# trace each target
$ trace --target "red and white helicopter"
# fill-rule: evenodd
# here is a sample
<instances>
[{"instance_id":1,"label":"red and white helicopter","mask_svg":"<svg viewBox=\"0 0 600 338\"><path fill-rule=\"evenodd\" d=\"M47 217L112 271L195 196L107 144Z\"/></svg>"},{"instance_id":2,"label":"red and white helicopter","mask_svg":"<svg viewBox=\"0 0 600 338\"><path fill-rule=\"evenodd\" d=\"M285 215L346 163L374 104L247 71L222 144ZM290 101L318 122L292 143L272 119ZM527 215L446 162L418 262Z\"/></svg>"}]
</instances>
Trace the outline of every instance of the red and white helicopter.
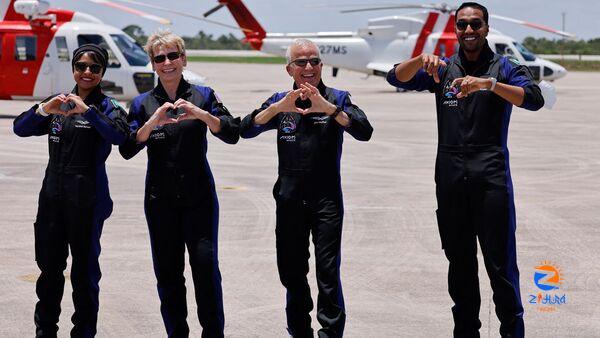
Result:
<instances>
[{"instance_id":1,"label":"red and white helicopter","mask_svg":"<svg viewBox=\"0 0 600 338\"><path fill-rule=\"evenodd\" d=\"M414 13L370 19L367 27L354 32L279 33L267 33L241 0L218 0L219 5L207 12L205 17L225 6L229 9L234 18L243 30L247 40L253 48L267 53L284 56L287 47L294 38L309 38L319 46L323 62L333 67L334 77L339 67L371 75L385 76L394 64L426 52L448 57L456 52L458 44L454 29L454 12L456 8L443 4L421 5L403 5L357 9L341 12L349 12L405 8L422 8L427 10ZM565 68L553 62L538 57L512 38L491 28L487 38L491 48L498 53L515 59L529 67L537 80L553 80L566 76ZM495 15L490 17L553 33L564 37L575 38L571 34L540 25Z\"/></svg>"},{"instance_id":2,"label":"red and white helicopter","mask_svg":"<svg viewBox=\"0 0 600 338\"><path fill-rule=\"evenodd\" d=\"M120 100L129 100L140 94L153 88L157 80L149 63L149 58L140 46L131 38L121 30L109 25L88 14L66 10L49 8L49 2L32 0L0 0L0 99L21 99L32 100L44 98L54 93L69 93L73 86L73 80L71 76L71 53L80 45L86 43L100 44L109 51L109 65L102 83L104 92ZM168 20L117 4L108 4L114 8L168 25ZM185 76L190 82L201 84L206 79L187 70ZM93 2L104 4L105 0L94 0Z\"/></svg>"}]
</instances>

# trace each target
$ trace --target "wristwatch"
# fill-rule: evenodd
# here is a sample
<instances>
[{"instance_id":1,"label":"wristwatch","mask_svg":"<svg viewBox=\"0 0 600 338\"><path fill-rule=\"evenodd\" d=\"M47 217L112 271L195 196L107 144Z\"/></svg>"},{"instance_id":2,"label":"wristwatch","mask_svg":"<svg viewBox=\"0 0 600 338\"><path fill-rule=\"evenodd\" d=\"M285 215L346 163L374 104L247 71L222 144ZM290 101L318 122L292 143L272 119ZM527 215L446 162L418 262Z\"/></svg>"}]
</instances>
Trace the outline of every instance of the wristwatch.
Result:
<instances>
[{"instance_id":1,"label":"wristwatch","mask_svg":"<svg viewBox=\"0 0 600 338\"><path fill-rule=\"evenodd\" d=\"M494 91L497 81L498 80L494 77L490 77L489 79L490 79L492 83L490 88L489 89L490 91Z\"/></svg>"},{"instance_id":2,"label":"wristwatch","mask_svg":"<svg viewBox=\"0 0 600 338\"><path fill-rule=\"evenodd\" d=\"M339 114L342 110L343 109L339 106L336 106L336 107L335 111L329 116L333 119L335 119Z\"/></svg>"}]
</instances>

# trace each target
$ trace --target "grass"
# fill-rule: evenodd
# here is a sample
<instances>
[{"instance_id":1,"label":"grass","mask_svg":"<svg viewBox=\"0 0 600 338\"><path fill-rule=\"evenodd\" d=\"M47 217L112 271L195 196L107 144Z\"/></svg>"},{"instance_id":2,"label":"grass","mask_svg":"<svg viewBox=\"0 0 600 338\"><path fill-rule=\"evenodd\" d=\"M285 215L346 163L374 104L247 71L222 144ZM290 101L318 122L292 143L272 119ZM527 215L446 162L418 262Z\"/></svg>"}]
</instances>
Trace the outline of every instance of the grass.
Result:
<instances>
[{"instance_id":1,"label":"grass","mask_svg":"<svg viewBox=\"0 0 600 338\"><path fill-rule=\"evenodd\" d=\"M286 60L284 57L276 56L259 57L251 56L187 56L188 61L197 62L213 62L236 63L270 64L285 64ZM600 71L600 61L590 61L570 60L552 59L551 61L555 62L563 66L569 71Z\"/></svg>"},{"instance_id":2,"label":"grass","mask_svg":"<svg viewBox=\"0 0 600 338\"><path fill-rule=\"evenodd\" d=\"M567 69L567 71L600 71L600 61L590 61L570 60L554 59L549 60L556 63L561 65Z\"/></svg>"},{"instance_id":3,"label":"grass","mask_svg":"<svg viewBox=\"0 0 600 338\"><path fill-rule=\"evenodd\" d=\"M266 64L285 64L287 60L283 57L278 56L256 57L250 56L246 57L242 56L241 57L231 56L188 56L187 59L188 61L197 62L214 62L237 63L243 63Z\"/></svg>"}]
</instances>

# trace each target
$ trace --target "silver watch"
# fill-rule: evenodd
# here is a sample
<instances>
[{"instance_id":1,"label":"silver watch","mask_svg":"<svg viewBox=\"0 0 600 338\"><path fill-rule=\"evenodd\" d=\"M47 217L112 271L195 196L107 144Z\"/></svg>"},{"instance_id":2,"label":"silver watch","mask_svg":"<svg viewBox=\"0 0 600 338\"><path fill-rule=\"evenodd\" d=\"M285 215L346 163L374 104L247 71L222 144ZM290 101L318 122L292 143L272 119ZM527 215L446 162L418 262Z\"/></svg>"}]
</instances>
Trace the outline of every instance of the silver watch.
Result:
<instances>
[{"instance_id":1,"label":"silver watch","mask_svg":"<svg viewBox=\"0 0 600 338\"><path fill-rule=\"evenodd\" d=\"M494 77L490 77L489 79L490 79L492 83L490 88L489 89L490 91L494 91L497 81L498 80Z\"/></svg>"}]
</instances>

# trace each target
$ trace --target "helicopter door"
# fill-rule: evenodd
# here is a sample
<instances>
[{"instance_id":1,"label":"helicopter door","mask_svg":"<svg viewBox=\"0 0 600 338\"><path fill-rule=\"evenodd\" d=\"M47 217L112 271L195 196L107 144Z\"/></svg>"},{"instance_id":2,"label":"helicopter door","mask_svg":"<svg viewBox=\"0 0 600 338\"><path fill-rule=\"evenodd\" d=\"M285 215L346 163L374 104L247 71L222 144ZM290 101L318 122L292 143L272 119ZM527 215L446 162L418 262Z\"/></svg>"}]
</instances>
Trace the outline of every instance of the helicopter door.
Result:
<instances>
[{"instance_id":1,"label":"helicopter door","mask_svg":"<svg viewBox=\"0 0 600 338\"><path fill-rule=\"evenodd\" d=\"M71 59L71 52L68 47L66 36L55 36L53 46L51 45L48 52L56 55L53 57L54 63L54 76L52 76L53 80L54 92L69 93L72 89L74 85L74 81L72 76Z\"/></svg>"},{"instance_id":2,"label":"helicopter door","mask_svg":"<svg viewBox=\"0 0 600 338\"><path fill-rule=\"evenodd\" d=\"M6 51L12 53L6 53L2 56L3 62L8 67L3 67L5 76L4 83L10 83L10 88L11 96L17 96L28 97L32 96L38 70L40 66L41 60L38 60L38 37L34 35L16 34L5 34L4 43L12 48L6 48ZM8 57L12 59L9 63Z\"/></svg>"}]
</instances>

